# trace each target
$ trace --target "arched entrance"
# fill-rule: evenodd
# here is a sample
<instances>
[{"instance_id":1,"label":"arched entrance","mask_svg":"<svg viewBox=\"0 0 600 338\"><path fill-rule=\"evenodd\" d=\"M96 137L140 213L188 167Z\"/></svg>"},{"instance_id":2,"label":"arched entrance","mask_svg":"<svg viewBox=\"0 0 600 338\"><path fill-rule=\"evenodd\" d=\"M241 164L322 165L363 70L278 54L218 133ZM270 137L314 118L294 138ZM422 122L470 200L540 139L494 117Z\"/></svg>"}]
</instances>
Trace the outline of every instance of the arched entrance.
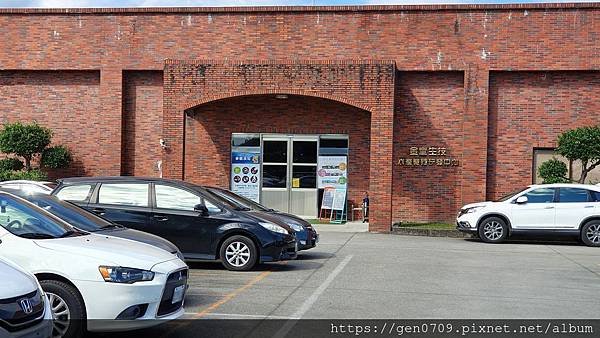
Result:
<instances>
[{"instance_id":1,"label":"arched entrance","mask_svg":"<svg viewBox=\"0 0 600 338\"><path fill-rule=\"evenodd\" d=\"M369 191L370 133L371 118L369 111L333 100L308 96L281 94L264 94L232 97L202 104L186 111L184 158L184 179L201 184L231 188L236 185L235 178L256 180L259 202L275 209L303 216L316 218L322 192L317 179L318 158L344 157L348 167L348 200L358 206L365 191ZM260 154L261 162L254 170L260 170L255 175L232 172L232 154L253 151Z\"/></svg>"},{"instance_id":2,"label":"arched entrance","mask_svg":"<svg viewBox=\"0 0 600 338\"><path fill-rule=\"evenodd\" d=\"M339 128L347 131L360 121L356 116L370 112L369 129L362 129L363 137L355 137L357 144L363 144L362 151L368 157L361 165L361 173L369 173L351 198L357 199L358 190L368 187L371 198L370 231L389 231L391 227L391 209L394 103L394 89L396 69L394 61L368 60L289 60L229 61L225 62L205 61L166 60L164 70L163 103L163 137L167 145L163 153L163 177L186 179L204 183L212 181L226 187L230 176L222 173L227 170L227 151L222 140L232 136L214 127L220 121L227 120L239 112L252 102L241 102L237 105L232 105L230 99L241 97L263 96L261 104L264 108L266 96L275 101L278 95L309 97L317 108L328 102L333 102L333 107L352 107L362 112L338 113L336 120L327 120L328 126L318 126L313 110L304 114L288 115L285 123L277 122L282 115L268 109L258 113L245 113L256 118L257 123L264 123L260 127L270 128L276 133L296 134L295 127L299 133L319 134L324 129ZM208 115L193 113L201 106L228 100L229 107L223 107L219 116L213 113L214 121L194 121ZM197 133L196 159L191 158L185 140L191 141L193 133ZM196 125L194 129L187 129L187 122ZM351 136L349 142L350 149L354 143ZM296 105L302 107L305 103ZM217 133L219 140L215 140Z\"/></svg>"}]
</instances>

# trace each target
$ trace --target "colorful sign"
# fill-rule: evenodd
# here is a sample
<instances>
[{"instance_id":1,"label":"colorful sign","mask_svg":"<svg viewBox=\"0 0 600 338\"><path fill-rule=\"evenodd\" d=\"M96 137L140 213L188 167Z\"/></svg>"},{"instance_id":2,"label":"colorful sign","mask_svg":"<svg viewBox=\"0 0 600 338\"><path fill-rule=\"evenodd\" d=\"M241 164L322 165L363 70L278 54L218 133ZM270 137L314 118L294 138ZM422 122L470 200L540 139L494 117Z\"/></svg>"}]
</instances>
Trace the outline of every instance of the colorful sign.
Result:
<instances>
[{"instance_id":1,"label":"colorful sign","mask_svg":"<svg viewBox=\"0 0 600 338\"><path fill-rule=\"evenodd\" d=\"M252 200L258 203L260 202L260 149L255 152L239 152L233 151L231 154L231 191L237 194Z\"/></svg>"},{"instance_id":2,"label":"colorful sign","mask_svg":"<svg viewBox=\"0 0 600 338\"><path fill-rule=\"evenodd\" d=\"M318 160L317 175L317 187L320 188L332 187L340 189L347 189L347 156L319 156Z\"/></svg>"}]
</instances>

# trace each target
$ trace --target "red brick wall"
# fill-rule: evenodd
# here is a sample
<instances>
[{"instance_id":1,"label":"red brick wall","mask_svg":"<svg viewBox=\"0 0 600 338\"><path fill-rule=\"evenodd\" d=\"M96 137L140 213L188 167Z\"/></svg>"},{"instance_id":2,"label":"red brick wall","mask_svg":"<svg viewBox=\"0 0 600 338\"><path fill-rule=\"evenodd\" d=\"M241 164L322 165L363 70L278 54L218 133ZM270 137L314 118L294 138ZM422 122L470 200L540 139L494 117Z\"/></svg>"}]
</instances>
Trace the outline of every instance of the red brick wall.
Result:
<instances>
[{"instance_id":1,"label":"red brick wall","mask_svg":"<svg viewBox=\"0 0 600 338\"><path fill-rule=\"evenodd\" d=\"M102 130L97 128L105 122L99 100L99 93L100 75L98 71L0 71L0 111L0 123L21 121L26 122L36 121L41 124L52 129L54 133L53 143L65 145L73 152L74 164L67 170L59 170L52 172L52 176L87 175L100 174L106 164L98 159L98 155L103 153L112 145L97 142L102 135Z\"/></svg>"},{"instance_id":2,"label":"red brick wall","mask_svg":"<svg viewBox=\"0 0 600 338\"><path fill-rule=\"evenodd\" d=\"M186 120L185 161L185 179L193 182L230 188L230 171L231 133L241 132L248 133L262 132L267 133L311 134L349 134L349 199L356 201L362 200L362 194L369 189L369 165L370 113L355 107L324 99L291 95L286 99L278 99L271 95L257 95L226 99L205 104L194 109Z\"/></svg>"},{"instance_id":3,"label":"red brick wall","mask_svg":"<svg viewBox=\"0 0 600 338\"><path fill-rule=\"evenodd\" d=\"M150 176L159 176L155 163L163 158L159 141L162 137L163 76L161 71L124 71L123 76L123 102L122 106L123 112L122 118L123 120L121 170L123 175Z\"/></svg>"},{"instance_id":4,"label":"red brick wall","mask_svg":"<svg viewBox=\"0 0 600 338\"><path fill-rule=\"evenodd\" d=\"M558 135L566 130L582 126L595 125L600 124L600 72L573 72L492 72L490 78L490 108L488 169L487 174L487 199L494 199L532 183L533 147L555 147Z\"/></svg>"},{"instance_id":5,"label":"red brick wall","mask_svg":"<svg viewBox=\"0 0 600 338\"><path fill-rule=\"evenodd\" d=\"M464 95L464 74L460 72L400 72L397 76L396 95L394 151L393 221L420 221L451 220L460 206L461 166L419 166L397 165L398 159L416 158L410 155L410 147L418 147L429 146L446 148L448 157L462 160L463 141Z\"/></svg>"}]
</instances>

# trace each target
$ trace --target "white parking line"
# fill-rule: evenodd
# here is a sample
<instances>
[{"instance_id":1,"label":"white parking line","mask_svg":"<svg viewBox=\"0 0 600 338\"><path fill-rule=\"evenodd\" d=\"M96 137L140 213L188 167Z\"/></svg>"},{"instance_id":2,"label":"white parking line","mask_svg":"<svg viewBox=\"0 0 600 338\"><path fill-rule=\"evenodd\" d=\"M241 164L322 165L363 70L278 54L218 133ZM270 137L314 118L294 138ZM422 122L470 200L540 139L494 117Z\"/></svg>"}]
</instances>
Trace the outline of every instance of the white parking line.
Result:
<instances>
[{"instance_id":1,"label":"white parking line","mask_svg":"<svg viewBox=\"0 0 600 338\"><path fill-rule=\"evenodd\" d=\"M353 257L353 255L349 255L331 272L325 280L302 305L286 323L273 337L277 338L281 338L286 336L296 323L296 320L301 319L306 313L314 304L318 299L321 294L325 291L337 276L340 273Z\"/></svg>"}]
</instances>

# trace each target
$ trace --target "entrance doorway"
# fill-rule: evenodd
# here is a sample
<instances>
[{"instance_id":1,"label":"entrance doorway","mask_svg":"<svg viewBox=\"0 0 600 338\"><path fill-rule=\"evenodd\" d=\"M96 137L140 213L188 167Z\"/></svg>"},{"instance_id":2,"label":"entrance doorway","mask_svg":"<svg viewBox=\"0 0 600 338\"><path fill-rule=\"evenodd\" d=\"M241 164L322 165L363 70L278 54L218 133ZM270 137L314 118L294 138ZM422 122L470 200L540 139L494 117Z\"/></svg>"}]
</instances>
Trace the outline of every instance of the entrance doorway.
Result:
<instances>
[{"instance_id":1,"label":"entrance doorway","mask_svg":"<svg viewBox=\"0 0 600 338\"><path fill-rule=\"evenodd\" d=\"M317 178L320 158L348 156L348 135L342 134L320 134L314 135L292 134L232 133L232 156L231 189L235 192L258 202L270 208L308 218L314 218L318 216L319 206L323 191Z\"/></svg>"},{"instance_id":2,"label":"entrance doorway","mask_svg":"<svg viewBox=\"0 0 600 338\"><path fill-rule=\"evenodd\" d=\"M317 201L318 195L316 178L319 141L319 136L299 135L271 135L265 134L262 138L262 203L271 208L301 216L314 217L317 213Z\"/></svg>"}]
</instances>

